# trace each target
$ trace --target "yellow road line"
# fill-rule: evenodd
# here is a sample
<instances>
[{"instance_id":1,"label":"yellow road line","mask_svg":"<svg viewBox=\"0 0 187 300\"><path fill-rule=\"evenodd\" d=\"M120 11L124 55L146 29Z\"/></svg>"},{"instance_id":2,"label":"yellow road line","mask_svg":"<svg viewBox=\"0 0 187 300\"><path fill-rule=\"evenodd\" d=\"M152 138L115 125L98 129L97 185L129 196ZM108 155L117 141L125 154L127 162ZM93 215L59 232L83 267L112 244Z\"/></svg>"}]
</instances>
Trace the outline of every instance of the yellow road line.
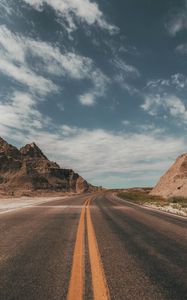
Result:
<instances>
[{"instance_id":1,"label":"yellow road line","mask_svg":"<svg viewBox=\"0 0 187 300\"><path fill-rule=\"evenodd\" d=\"M84 257L84 243L85 223L85 213L86 207L88 203L88 200L86 200L82 209L79 223L76 237L76 241L74 251L73 262L72 266L70 282L68 291L67 300L82 300L84 296L84 280L85 276Z\"/></svg>"},{"instance_id":2,"label":"yellow road line","mask_svg":"<svg viewBox=\"0 0 187 300\"><path fill-rule=\"evenodd\" d=\"M95 233L91 218L90 207L89 208L91 198L87 204L86 216L87 218L87 223L88 243L89 251L91 268L92 278L93 290L94 296L94 300L109 300L110 298L109 290L107 284L101 259L95 234Z\"/></svg>"}]
</instances>

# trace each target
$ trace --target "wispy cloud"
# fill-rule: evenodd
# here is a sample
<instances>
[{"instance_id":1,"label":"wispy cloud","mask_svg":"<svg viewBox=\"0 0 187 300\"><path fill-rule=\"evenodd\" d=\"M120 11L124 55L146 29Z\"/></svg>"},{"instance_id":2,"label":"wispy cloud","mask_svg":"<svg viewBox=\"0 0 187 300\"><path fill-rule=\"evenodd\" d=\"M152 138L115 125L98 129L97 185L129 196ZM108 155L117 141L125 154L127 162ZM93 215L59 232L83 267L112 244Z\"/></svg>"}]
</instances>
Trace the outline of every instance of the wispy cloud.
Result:
<instances>
[{"instance_id":1,"label":"wispy cloud","mask_svg":"<svg viewBox=\"0 0 187 300\"><path fill-rule=\"evenodd\" d=\"M184 1L184 5L183 9L181 9L177 11L175 11L175 13L169 15L168 21L166 23L166 27L170 35L174 37L177 34L181 31L183 30L187 30L187 1Z\"/></svg>"},{"instance_id":2,"label":"wispy cloud","mask_svg":"<svg viewBox=\"0 0 187 300\"><path fill-rule=\"evenodd\" d=\"M123 125L126 127L130 125L131 124L129 120L124 120L121 122L122 124Z\"/></svg>"},{"instance_id":3,"label":"wispy cloud","mask_svg":"<svg viewBox=\"0 0 187 300\"><path fill-rule=\"evenodd\" d=\"M158 172L163 171L175 157L178 154L185 150L185 144L182 138L159 135L154 132L140 133L133 133L129 134L120 132L115 132L99 129L94 129L92 130L64 125L53 135L43 131L36 131L30 134L29 138L36 141L43 149L47 149L49 156L61 163L66 162L66 167L73 167L91 181L95 178L99 178L97 184L103 184L102 180L109 176L116 176L118 179L124 177L124 186L127 177L132 177L138 172L142 172L139 178L141 181L141 176L145 176L145 172L153 171Z\"/></svg>"},{"instance_id":4,"label":"wispy cloud","mask_svg":"<svg viewBox=\"0 0 187 300\"><path fill-rule=\"evenodd\" d=\"M96 25L102 29L107 30L109 33L114 34L120 30L115 26L106 21L106 19L103 14L96 2L87 0L60 0L62 1L56 0L22 0L26 3L32 6L37 10L41 10L45 9L45 5L48 5L53 8L57 15L62 18L61 22L66 19L69 31L74 31L77 27L77 22L84 22L90 25Z\"/></svg>"},{"instance_id":5,"label":"wispy cloud","mask_svg":"<svg viewBox=\"0 0 187 300\"><path fill-rule=\"evenodd\" d=\"M139 90L131 83L127 82L126 77L123 76L123 74L119 74L114 76L114 80L119 84L121 88L127 91L130 95L137 94L141 96L141 94L140 90Z\"/></svg>"},{"instance_id":6,"label":"wispy cloud","mask_svg":"<svg viewBox=\"0 0 187 300\"><path fill-rule=\"evenodd\" d=\"M95 69L94 71L93 67L88 74L87 72L88 79L89 77L92 82L93 86L90 90L89 92L83 93L84 94L80 95L79 100L82 105L92 106L92 105L96 104L97 97L98 98L103 97L105 94L107 87L110 82L110 79L98 69Z\"/></svg>"},{"instance_id":7,"label":"wispy cloud","mask_svg":"<svg viewBox=\"0 0 187 300\"><path fill-rule=\"evenodd\" d=\"M13 15L17 15L21 16L21 13L19 9L17 8L16 10L14 3L15 5L15 1L13 0L1 0L0 3L0 16L4 18L6 17L9 21L11 20L11 16Z\"/></svg>"},{"instance_id":8,"label":"wispy cloud","mask_svg":"<svg viewBox=\"0 0 187 300\"><path fill-rule=\"evenodd\" d=\"M106 177L111 177L116 178L116 183L124 180L124 186L129 178L136 178L139 171L139 181L145 177L145 172L157 172L158 178L161 171L163 171L175 157L179 153L183 152L186 146L183 138L168 136L151 126L136 132L127 133L123 131L119 132L100 129L93 129L81 128L65 124L63 125L58 125L38 111L38 105L39 99L27 93L23 93L16 91L13 94L7 95L5 101L0 103L0 125L1 135L9 139L15 140L21 144L34 140L38 143L41 148L46 150L50 158L57 161L65 167L70 167L75 169L92 182L96 184L106 184ZM174 99L172 105L168 108L173 116L186 113L182 107L176 105L176 99ZM52 124L53 129L50 134L48 127ZM128 126L129 122L125 121L123 125ZM109 187L110 180L107 181ZM147 105L147 109L151 108Z\"/></svg>"},{"instance_id":9,"label":"wispy cloud","mask_svg":"<svg viewBox=\"0 0 187 300\"><path fill-rule=\"evenodd\" d=\"M180 73L176 73L176 74L171 75L171 77L167 79L163 79L152 80L148 82L145 89L150 91L153 92L160 92L158 93L165 92L169 89L173 91L180 91L186 89L187 89L187 80L186 76Z\"/></svg>"},{"instance_id":10,"label":"wispy cloud","mask_svg":"<svg viewBox=\"0 0 187 300\"><path fill-rule=\"evenodd\" d=\"M59 108L61 112L64 112L65 111L64 104L62 102L58 102L60 103L57 103L57 107Z\"/></svg>"},{"instance_id":11,"label":"wispy cloud","mask_svg":"<svg viewBox=\"0 0 187 300\"><path fill-rule=\"evenodd\" d=\"M43 118L42 114L38 111L37 106L38 100L31 95L30 94L17 91L13 91L15 93L7 95L3 102L0 102L0 125L6 127L10 129L20 131L27 131L27 132L33 128L37 130L43 128L49 121L48 117Z\"/></svg>"},{"instance_id":12,"label":"wispy cloud","mask_svg":"<svg viewBox=\"0 0 187 300\"><path fill-rule=\"evenodd\" d=\"M187 110L183 93L187 91L187 78L182 74L178 73L173 75L168 79L161 79L150 81L146 85L144 97L144 102L140 107L149 114L153 116L158 116L164 118L168 117L174 121L178 124L187 123Z\"/></svg>"},{"instance_id":13,"label":"wispy cloud","mask_svg":"<svg viewBox=\"0 0 187 300\"><path fill-rule=\"evenodd\" d=\"M66 52L62 54L59 49L43 42L29 41L31 54L38 56L42 60L44 64L44 69L51 74L59 76L67 76L73 79L89 79L91 82L93 87L87 92L81 95L80 96L80 103L84 105L91 105L96 103L96 99L103 96L106 90L106 87L109 82L109 80L105 74L101 70L95 66L93 61L91 58L82 56L71 52Z\"/></svg>"},{"instance_id":14,"label":"wispy cloud","mask_svg":"<svg viewBox=\"0 0 187 300\"><path fill-rule=\"evenodd\" d=\"M15 64L10 62L5 59L1 59L0 62L0 71L10 77L14 79L23 84L27 85L30 89L31 91L35 91L41 94L41 95L45 95L49 93L50 92L56 92L59 90L57 86L50 80L43 78L45 77L40 76L33 72L29 69L23 66L18 66Z\"/></svg>"},{"instance_id":15,"label":"wispy cloud","mask_svg":"<svg viewBox=\"0 0 187 300\"><path fill-rule=\"evenodd\" d=\"M114 80L119 84L121 88L126 90L130 95L135 94L139 94L139 93L138 89L134 86L132 82L129 82L130 79L131 81L138 78L141 76L140 72L136 67L132 65L127 63L124 59L122 59L117 55L115 54L114 58L111 62L113 66L115 71Z\"/></svg>"},{"instance_id":16,"label":"wispy cloud","mask_svg":"<svg viewBox=\"0 0 187 300\"><path fill-rule=\"evenodd\" d=\"M176 47L176 52L180 54L185 55L187 54L187 43L179 45Z\"/></svg>"},{"instance_id":17,"label":"wispy cloud","mask_svg":"<svg viewBox=\"0 0 187 300\"><path fill-rule=\"evenodd\" d=\"M187 109L185 106L184 102L179 98L173 95L168 95L166 94L162 96L158 94L156 95L151 95L146 97L145 101L141 106L143 110L147 111L150 115L154 116L158 115L163 114L163 109L165 113L168 113L171 117L176 118L177 121L187 123Z\"/></svg>"},{"instance_id":18,"label":"wispy cloud","mask_svg":"<svg viewBox=\"0 0 187 300\"><path fill-rule=\"evenodd\" d=\"M94 94L90 93L86 93L86 94L81 95L79 99L80 103L83 105L87 106L91 106L95 105L95 101L94 97L95 98Z\"/></svg>"},{"instance_id":19,"label":"wispy cloud","mask_svg":"<svg viewBox=\"0 0 187 300\"><path fill-rule=\"evenodd\" d=\"M129 133L112 131L100 129L93 129L81 128L64 124L65 125L58 125L53 122L53 131L50 133L48 129L51 124L52 120L42 115L37 106L39 100L27 93L23 93L16 91L11 95L7 95L6 101L0 103L0 125L1 135L9 139L15 140L21 144L34 140L38 143L41 148L46 150L50 158L57 161L65 167L70 167L75 169L92 182L96 184L106 184L106 177L115 177L117 182L121 182L124 177L124 186L127 182L128 178L136 178L139 171L139 180L145 177L145 172L158 172L159 176L161 171L163 171L175 157L184 150L186 146L183 138L168 136L157 130L151 126L140 132L133 132ZM172 114L184 113L179 106L174 106L176 99L174 99L173 106L169 108ZM108 186L111 183L109 179Z\"/></svg>"},{"instance_id":20,"label":"wispy cloud","mask_svg":"<svg viewBox=\"0 0 187 300\"><path fill-rule=\"evenodd\" d=\"M112 63L116 69L122 73L125 79L125 77L139 77L140 75L140 74L139 70L135 67L129 64L128 64L123 60L119 58L115 58L112 62Z\"/></svg>"},{"instance_id":21,"label":"wispy cloud","mask_svg":"<svg viewBox=\"0 0 187 300\"><path fill-rule=\"evenodd\" d=\"M46 95L50 92L56 92L60 89L50 80L34 72L27 62L26 57L28 49L33 49L29 45L29 40L13 33L4 26L0 26L0 52L1 56L0 65L0 71L6 75L12 78L20 83L29 87L32 92L37 92L42 95Z\"/></svg>"},{"instance_id":22,"label":"wispy cloud","mask_svg":"<svg viewBox=\"0 0 187 300\"><path fill-rule=\"evenodd\" d=\"M71 167L96 184L110 184L119 183L124 186L127 181L147 181L147 177L157 179L162 172L176 156L185 150L186 146L185 137L177 136L175 132L171 133L175 122L182 124L181 129L187 127L187 109L185 95L187 91L187 78L183 74L177 73L168 78L160 78L149 81L144 89L141 89L147 77L155 78L154 72L160 71L155 64L159 63L159 53L153 52L159 49L164 50L165 44L153 49L153 44L146 45L148 56L139 52L139 46L144 52L145 46L140 42L141 37L133 41L137 45L131 46L127 34L131 35L133 29L125 27L129 21L119 11L119 24L125 28L126 37L122 33L116 34L118 29L101 9L100 2L93 0L0 0L0 17L6 26L0 26L0 69L3 86L0 101L0 133L9 140L15 140L21 145L34 139L43 150L48 152L49 158L56 160L64 167ZM185 8L170 16L167 23L167 29L170 35L174 37L187 27L185 18L187 9ZM185 40L180 39L181 44L176 48L177 53L186 54ZM96 113L96 126L87 119L92 110ZM104 128L96 129L98 124L103 124L102 110L106 112ZM145 67L147 57L158 57L150 65ZM155 32L155 43L160 42L161 32ZM107 4L103 0L102 7L106 4L109 12L113 4ZM168 70L173 70L177 62L173 63ZM116 19L118 12L112 12ZM54 100L55 108L51 109ZM166 122L170 122L169 126L165 126ZM167 119L161 120L165 115ZM126 103L122 100L126 97ZM98 106L93 108L98 102ZM88 116L83 115L88 112Z\"/></svg>"},{"instance_id":23,"label":"wispy cloud","mask_svg":"<svg viewBox=\"0 0 187 300\"><path fill-rule=\"evenodd\" d=\"M48 43L40 41L36 41L14 33L9 30L4 26L0 26L0 34L1 38L0 43L1 47L0 51L1 55L0 67L0 71L23 84L25 84L33 91L39 92L40 94L45 95L50 92L57 92L59 89L57 85L48 77L50 76L61 76L68 77L75 80L86 79L90 80L93 87L87 92L80 96L80 100L82 104L85 104L87 99L92 97L92 102L95 103L97 97L100 97L105 94L106 86L109 81L106 75L104 75L100 69L95 66L91 58L86 57L70 52L61 53L58 47L56 47ZM34 60L37 59L37 64L39 68L34 65L29 65L27 58L28 56ZM44 77L40 74L45 74L47 78Z\"/></svg>"}]
</instances>

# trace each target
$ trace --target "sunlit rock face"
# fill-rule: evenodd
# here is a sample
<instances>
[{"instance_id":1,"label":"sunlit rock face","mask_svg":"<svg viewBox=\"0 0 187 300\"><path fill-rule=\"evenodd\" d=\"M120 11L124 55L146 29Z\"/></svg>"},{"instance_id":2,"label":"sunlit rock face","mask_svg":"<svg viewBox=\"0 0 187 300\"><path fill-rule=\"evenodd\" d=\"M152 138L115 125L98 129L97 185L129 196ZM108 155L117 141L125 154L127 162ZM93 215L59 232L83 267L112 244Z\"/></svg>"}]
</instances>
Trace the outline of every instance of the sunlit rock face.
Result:
<instances>
[{"instance_id":1,"label":"sunlit rock face","mask_svg":"<svg viewBox=\"0 0 187 300\"><path fill-rule=\"evenodd\" d=\"M61 168L58 164L49 160L35 143L28 144L19 150L15 147L9 144L4 140L0 137L0 190L6 194L10 194L11 195L23 192L24 193L27 191L32 193L37 191L62 192L82 192L94 190L96 188L91 185L85 180L71 169L65 169Z\"/></svg>"},{"instance_id":2,"label":"sunlit rock face","mask_svg":"<svg viewBox=\"0 0 187 300\"><path fill-rule=\"evenodd\" d=\"M175 162L169 169L160 179L156 186L155 186L151 192L152 195L160 196L166 198L175 196L186 197L187 197L187 153L185 153L178 157Z\"/></svg>"}]
</instances>

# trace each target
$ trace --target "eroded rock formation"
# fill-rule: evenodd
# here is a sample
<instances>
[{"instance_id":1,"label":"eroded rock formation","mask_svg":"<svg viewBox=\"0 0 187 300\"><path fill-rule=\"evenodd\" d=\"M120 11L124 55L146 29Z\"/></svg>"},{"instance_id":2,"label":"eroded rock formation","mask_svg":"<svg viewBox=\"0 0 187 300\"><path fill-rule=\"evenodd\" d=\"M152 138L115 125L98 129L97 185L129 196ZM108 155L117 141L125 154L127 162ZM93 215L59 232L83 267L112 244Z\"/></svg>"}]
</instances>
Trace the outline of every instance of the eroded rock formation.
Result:
<instances>
[{"instance_id":1,"label":"eroded rock formation","mask_svg":"<svg viewBox=\"0 0 187 300\"><path fill-rule=\"evenodd\" d=\"M156 186L155 186L151 192L151 195L161 196L162 197L167 198L175 196L186 197L187 197L187 153L185 153L178 157L175 162L169 169L160 179Z\"/></svg>"},{"instance_id":2,"label":"eroded rock formation","mask_svg":"<svg viewBox=\"0 0 187 300\"><path fill-rule=\"evenodd\" d=\"M19 150L15 147L7 143L4 139L0 138L0 192L10 195L15 195L36 192L36 191L55 192L81 192L90 191L96 188L91 185L85 180L71 169L65 169L61 168L58 164L49 160L35 143L28 144Z\"/></svg>"}]
</instances>

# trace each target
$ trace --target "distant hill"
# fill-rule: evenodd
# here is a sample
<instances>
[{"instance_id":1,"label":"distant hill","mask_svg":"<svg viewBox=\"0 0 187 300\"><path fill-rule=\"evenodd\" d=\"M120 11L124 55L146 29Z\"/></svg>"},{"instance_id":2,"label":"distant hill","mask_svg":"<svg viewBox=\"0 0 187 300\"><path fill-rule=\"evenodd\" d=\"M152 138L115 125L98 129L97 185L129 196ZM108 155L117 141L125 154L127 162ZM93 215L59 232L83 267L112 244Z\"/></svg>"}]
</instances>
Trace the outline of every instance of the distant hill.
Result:
<instances>
[{"instance_id":1,"label":"distant hill","mask_svg":"<svg viewBox=\"0 0 187 300\"><path fill-rule=\"evenodd\" d=\"M175 196L183 197L187 197L187 153L185 153L178 157L175 162L169 169L160 179L156 186L155 186L151 192L151 195L161 196L162 197L167 198Z\"/></svg>"},{"instance_id":2,"label":"distant hill","mask_svg":"<svg viewBox=\"0 0 187 300\"><path fill-rule=\"evenodd\" d=\"M15 147L9 144L2 138L0 138L0 194L15 195L27 195L38 192L77 192L79 193L96 189L96 187L92 186L85 180L71 169L63 169L56 163L49 160L35 143L27 144L19 150Z\"/></svg>"}]
</instances>

